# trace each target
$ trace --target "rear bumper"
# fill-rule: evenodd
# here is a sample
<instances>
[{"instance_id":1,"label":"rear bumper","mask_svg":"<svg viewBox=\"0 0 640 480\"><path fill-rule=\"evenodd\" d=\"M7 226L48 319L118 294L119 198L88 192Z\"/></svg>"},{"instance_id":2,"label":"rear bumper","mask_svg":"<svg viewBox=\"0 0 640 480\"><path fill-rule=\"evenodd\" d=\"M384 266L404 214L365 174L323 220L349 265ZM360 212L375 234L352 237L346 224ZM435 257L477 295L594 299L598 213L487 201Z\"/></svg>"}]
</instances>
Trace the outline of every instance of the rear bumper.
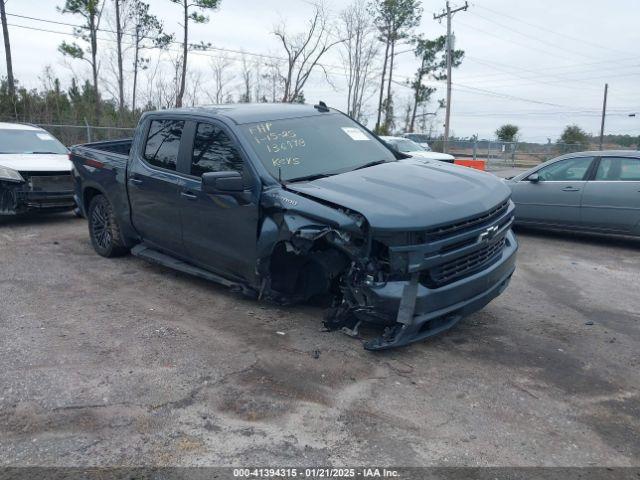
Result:
<instances>
[{"instance_id":1,"label":"rear bumper","mask_svg":"<svg viewBox=\"0 0 640 480\"><path fill-rule=\"evenodd\" d=\"M515 269L516 254L518 246L513 232L507 231L506 243L499 259L486 269L452 283L439 288L429 288L417 282L417 292L415 296L415 305L411 320L402 324L395 324L395 332L388 337L382 336L366 344L365 349L378 350L396 347L419 341L449 329L461 319L481 309L505 290ZM382 313L390 319L400 311L402 299L408 295L410 281L398 281L379 286L370 286L365 293L369 304L375 310Z\"/></svg>"}]
</instances>

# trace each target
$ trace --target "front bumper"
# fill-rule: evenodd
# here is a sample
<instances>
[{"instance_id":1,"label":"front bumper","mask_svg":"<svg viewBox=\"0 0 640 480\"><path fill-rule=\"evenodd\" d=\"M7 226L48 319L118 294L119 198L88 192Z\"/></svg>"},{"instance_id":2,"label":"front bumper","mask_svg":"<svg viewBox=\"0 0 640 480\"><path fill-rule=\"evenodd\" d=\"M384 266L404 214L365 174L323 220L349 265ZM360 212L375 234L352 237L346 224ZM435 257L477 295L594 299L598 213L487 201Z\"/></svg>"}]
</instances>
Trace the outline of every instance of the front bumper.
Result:
<instances>
[{"instance_id":1,"label":"front bumper","mask_svg":"<svg viewBox=\"0 0 640 480\"><path fill-rule=\"evenodd\" d=\"M389 335L384 335L365 344L365 348L372 350L388 349L419 341L449 329L464 317L481 309L505 290L515 269L516 254L518 246L514 234L509 230L505 235L506 242L499 259L483 270L439 288L429 288L418 281L419 274L415 273L411 280L390 282L383 285L367 287L363 293L367 299L367 303L376 311L384 313L386 317L398 316L398 320ZM360 315L364 320L367 314L363 311Z\"/></svg>"},{"instance_id":2,"label":"front bumper","mask_svg":"<svg viewBox=\"0 0 640 480\"><path fill-rule=\"evenodd\" d=\"M0 186L0 215L17 215L36 211L43 212L52 212L69 210L75 208L75 203L72 191L64 192L31 191L28 187L23 184L4 184Z\"/></svg>"}]
</instances>

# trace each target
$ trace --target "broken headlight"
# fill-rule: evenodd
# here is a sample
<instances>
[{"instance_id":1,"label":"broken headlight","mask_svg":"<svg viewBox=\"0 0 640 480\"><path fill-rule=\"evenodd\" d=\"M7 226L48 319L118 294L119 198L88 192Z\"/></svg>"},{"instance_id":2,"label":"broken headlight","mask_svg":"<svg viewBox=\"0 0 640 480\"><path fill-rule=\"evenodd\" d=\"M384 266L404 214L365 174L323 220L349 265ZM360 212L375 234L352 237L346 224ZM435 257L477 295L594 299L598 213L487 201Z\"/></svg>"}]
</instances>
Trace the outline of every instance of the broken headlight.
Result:
<instances>
[{"instance_id":1,"label":"broken headlight","mask_svg":"<svg viewBox=\"0 0 640 480\"><path fill-rule=\"evenodd\" d=\"M0 166L0 180L5 181L19 183L24 182L24 178L20 174L19 172L14 170L7 167Z\"/></svg>"}]
</instances>

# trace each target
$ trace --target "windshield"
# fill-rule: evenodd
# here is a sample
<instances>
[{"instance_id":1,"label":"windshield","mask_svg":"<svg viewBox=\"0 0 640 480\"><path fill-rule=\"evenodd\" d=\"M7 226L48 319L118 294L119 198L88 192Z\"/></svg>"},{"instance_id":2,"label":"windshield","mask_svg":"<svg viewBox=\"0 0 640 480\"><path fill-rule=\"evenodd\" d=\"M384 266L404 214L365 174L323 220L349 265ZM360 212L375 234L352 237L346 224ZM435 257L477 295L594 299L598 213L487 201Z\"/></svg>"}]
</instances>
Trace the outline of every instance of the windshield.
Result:
<instances>
[{"instance_id":1,"label":"windshield","mask_svg":"<svg viewBox=\"0 0 640 480\"><path fill-rule=\"evenodd\" d=\"M423 143L428 143L429 139L429 136L425 134L409 133L404 135L404 137L413 141Z\"/></svg>"},{"instance_id":2,"label":"windshield","mask_svg":"<svg viewBox=\"0 0 640 480\"><path fill-rule=\"evenodd\" d=\"M67 148L51 135L43 130L0 129L0 154L31 154L42 153L67 154Z\"/></svg>"},{"instance_id":3,"label":"windshield","mask_svg":"<svg viewBox=\"0 0 640 480\"><path fill-rule=\"evenodd\" d=\"M396 161L394 154L347 116L335 113L316 116L270 121L241 125L240 129L251 145L266 169L276 178L280 178L284 181L293 181L310 177L336 174L350 171L374 162Z\"/></svg>"},{"instance_id":4,"label":"windshield","mask_svg":"<svg viewBox=\"0 0 640 480\"><path fill-rule=\"evenodd\" d=\"M398 151L403 152L421 151L426 150L422 146L410 140L406 139L400 140L395 140L391 142L392 144Z\"/></svg>"}]
</instances>

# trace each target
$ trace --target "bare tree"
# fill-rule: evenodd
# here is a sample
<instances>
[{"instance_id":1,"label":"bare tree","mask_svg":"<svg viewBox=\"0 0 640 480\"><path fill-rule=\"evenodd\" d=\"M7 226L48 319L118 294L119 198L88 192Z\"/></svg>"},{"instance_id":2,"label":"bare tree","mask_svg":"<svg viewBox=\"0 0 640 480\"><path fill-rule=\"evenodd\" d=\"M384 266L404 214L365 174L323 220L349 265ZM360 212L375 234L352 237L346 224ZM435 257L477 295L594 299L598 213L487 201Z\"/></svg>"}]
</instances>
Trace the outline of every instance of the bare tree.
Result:
<instances>
[{"instance_id":1,"label":"bare tree","mask_svg":"<svg viewBox=\"0 0 640 480\"><path fill-rule=\"evenodd\" d=\"M266 99L263 93L263 86L262 63L259 58L253 62L254 84L254 90L253 94L255 102L266 102Z\"/></svg>"},{"instance_id":2,"label":"bare tree","mask_svg":"<svg viewBox=\"0 0 640 480\"><path fill-rule=\"evenodd\" d=\"M246 55L243 54L241 61L241 76L242 82L241 93L239 99L239 103L250 103L251 101L253 73L251 69L251 66L247 60Z\"/></svg>"},{"instance_id":3,"label":"bare tree","mask_svg":"<svg viewBox=\"0 0 640 480\"><path fill-rule=\"evenodd\" d=\"M117 77L118 79L119 109L120 115L124 110L124 83L123 64L122 39L124 34L121 16L121 9L125 0L114 0L115 18L116 32L117 54L118 73Z\"/></svg>"},{"instance_id":4,"label":"bare tree","mask_svg":"<svg viewBox=\"0 0 640 480\"><path fill-rule=\"evenodd\" d=\"M269 85L270 97L270 102L275 103L279 97L279 90L280 86L284 84L284 77L281 72L280 63L274 60L265 63L265 67L267 71L267 73L262 74L262 78L267 81Z\"/></svg>"},{"instance_id":5,"label":"bare tree","mask_svg":"<svg viewBox=\"0 0 640 480\"><path fill-rule=\"evenodd\" d=\"M158 48L165 49L173 40L173 36L164 32L163 24L156 16L149 13L149 4L139 0L132 0L130 7L130 14L132 18L134 27L132 33L134 54L132 88L132 110L135 111L137 106L138 75L140 70L145 70L149 68L150 59L142 55L143 50L150 48Z\"/></svg>"},{"instance_id":6,"label":"bare tree","mask_svg":"<svg viewBox=\"0 0 640 480\"><path fill-rule=\"evenodd\" d=\"M371 9L379 35L379 40L385 44L383 67L381 78L376 131L386 133L393 121L393 102L391 89L393 81L394 60L396 55L395 48L398 42L408 37L411 29L418 25L422 11L418 0L372 0ZM381 126L381 118L384 110L385 116L385 125ZM384 97L385 83L386 81L386 100ZM387 66L388 68L388 79L387 76Z\"/></svg>"},{"instance_id":7,"label":"bare tree","mask_svg":"<svg viewBox=\"0 0 640 480\"><path fill-rule=\"evenodd\" d=\"M188 72L187 85L185 92L186 103L193 107L197 105L200 100L198 96L202 90L203 79L202 78L202 71L194 71L192 70Z\"/></svg>"},{"instance_id":8,"label":"bare tree","mask_svg":"<svg viewBox=\"0 0 640 480\"><path fill-rule=\"evenodd\" d=\"M368 13L366 4L364 0L357 0L340 13L340 36L345 39L340 52L347 77L347 111L349 115L357 120L361 120L362 114L362 107L365 93L370 85L374 70L373 66L379 51L379 44L376 38L374 25Z\"/></svg>"},{"instance_id":9,"label":"bare tree","mask_svg":"<svg viewBox=\"0 0 640 480\"><path fill-rule=\"evenodd\" d=\"M210 101L216 104L220 104L224 103L226 97L228 84L233 81L234 77L233 73L230 72L230 68L233 64L233 61L226 57L222 56L218 56L210 60L210 65L213 75L214 85L215 85L213 94L207 90L206 93Z\"/></svg>"},{"instance_id":10,"label":"bare tree","mask_svg":"<svg viewBox=\"0 0 640 480\"><path fill-rule=\"evenodd\" d=\"M162 56L166 58L160 58L152 64L146 76L147 82L145 93L147 105L151 106L155 109L164 109L174 107L180 86L180 78L182 66L181 62L182 58L181 54L173 52Z\"/></svg>"},{"instance_id":11,"label":"bare tree","mask_svg":"<svg viewBox=\"0 0 640 480\"><path fill-rule=\"evenodd\" d=\"M218 8L221 0L169 0L172 2L181 5L183 12L182 24L183 30L183 45L181 65L180 87L176 97L176 107L181 107L186 86L187 68L188 53L189 49L206 47L204 45L198 46L189 43L188 27L190 22L200 24L208 22L208 18L197 11L200 10L214 10Z\"/></svg>"},{"instance_id":12,"label":"bare tree","mask_svg":"<svg viewBox=\"0 0 640 480\"><path fill-rule=\"evenodd\" d=\"M103 5L100 0L66 0L64 6L57 9L63 14L68 13L81 16L86 23L80 27L74 29L74 35L89 44L90 58L87 57L83 48L75 42L69 43L64 41L59 45L58 50L64 55L69 57L86 61L92 66L93 87L95 98L95 107L96 117L99 117L100 109L98 82L98 67L97 52L98 47L97 40L97 35L100 23Z\"/></svg>"},{"instance_id":13,"label":"bare tree","mask_svg":"<svg viewBox=\"0 0 640 480\"><path fill-rule=\"evenodd\" d=\"M343 41L335 38L334 32L327 12L322 4L314 4L314 12L312 17L307 23L307 30L303 33L291 34L287 32L285 23L281 24L275 28L274 33L279 39L286 53L286 73L284 77L284 90L282 98L283 102L295 102L302 98L302 90L309 77L316 67L321 67L328 81L328 75L324 66L318 62L329 49Z\"/></svg>"}]
</instances>

